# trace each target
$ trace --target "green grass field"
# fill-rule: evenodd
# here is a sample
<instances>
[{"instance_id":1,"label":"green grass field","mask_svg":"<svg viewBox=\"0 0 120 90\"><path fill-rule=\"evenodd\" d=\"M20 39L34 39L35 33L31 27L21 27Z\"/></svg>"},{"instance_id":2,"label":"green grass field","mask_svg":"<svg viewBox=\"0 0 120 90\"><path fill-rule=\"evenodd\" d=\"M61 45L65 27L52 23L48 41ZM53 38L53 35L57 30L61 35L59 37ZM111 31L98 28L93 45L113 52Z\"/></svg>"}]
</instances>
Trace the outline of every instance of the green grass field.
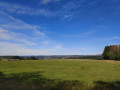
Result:
<instances>
[{"instance_id":1,"label":"green grass field","mask_svg":"<svg viewBox=\"0 0 120 90\"><path fill-rule=\"evenodd\" d=\"M120 61L94 60L76 59L70 60L71 59L67 60L31 60L11 61L0 61L0 90L44 90L120 90Z\"/></svg>"}]
</instances>

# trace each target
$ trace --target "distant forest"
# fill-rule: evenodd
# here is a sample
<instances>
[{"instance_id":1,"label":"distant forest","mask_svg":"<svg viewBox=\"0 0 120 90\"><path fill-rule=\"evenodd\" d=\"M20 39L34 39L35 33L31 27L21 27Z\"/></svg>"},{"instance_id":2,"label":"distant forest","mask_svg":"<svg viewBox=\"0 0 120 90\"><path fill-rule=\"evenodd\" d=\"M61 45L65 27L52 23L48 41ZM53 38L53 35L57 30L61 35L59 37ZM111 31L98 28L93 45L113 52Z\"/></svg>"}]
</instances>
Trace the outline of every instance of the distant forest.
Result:
<instances>
[{"instance_id":1,"label":"distant forest","mask_svg":"<svg viewBox=\"0 0 120 90\"><path fill-rule=\"evenodd\" d=\"M102 55L103 59L108 60L106 59L113 60L120 60L120 45L109 45L111 46L106 46Z\"/></svg>"}]
</instances>

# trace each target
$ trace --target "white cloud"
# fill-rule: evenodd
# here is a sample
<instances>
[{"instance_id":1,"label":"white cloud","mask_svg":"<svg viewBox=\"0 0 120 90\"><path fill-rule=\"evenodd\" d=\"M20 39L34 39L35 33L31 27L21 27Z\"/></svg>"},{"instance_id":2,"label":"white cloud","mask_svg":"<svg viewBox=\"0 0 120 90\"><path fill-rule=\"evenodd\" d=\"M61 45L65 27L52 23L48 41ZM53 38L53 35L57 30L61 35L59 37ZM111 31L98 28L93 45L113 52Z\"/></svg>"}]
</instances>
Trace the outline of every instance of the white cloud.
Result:
<instances>
[{"instance_id":1,"label":"white cloud","mask_svg":"<svg viewBox=\"0 0 120 90\"><path fill-rule=\"evenodd\" d=\"M61 45L57 45L50 48L43 48L37 49L33 49L26 47L22 44L14 43L4 42L0 42L0 55L57 55L61 54L61 55L65 53L60 53L61 50L63 52L65 50L61 49L63 47Z\"/></svg>"},{"instance_id":2,"label":"white cloud","mask_svg":"<svg viewBox=\"0 0 120 90\"><path fill-rule=\"evenodd\" d=\"M24 43L28 45L36 45L36 44L27 40L23 38L25 36L23 34L17 33L7 30L0 28L0 40L7 40L20 42Z\"/></svg>"},{"instance_id":3,"label":"white cloud","mask_svg":"<svg viewBox=\"0 0 120 90\"><path fill-rule=\"evenodd\" d=\"M33 49L26 47L22 44L14 43L4 42L0 42L0 55L78 55L82 54L83 56L83 52L85 56L87 54L91 53L91 56L92 55L97 54L92 52L92 53L91 52L91 51L95 51L97 49L89 48L63 48L62 45L58 45L51 47L53 48L47 48L49 49L45 48L37 49Z\"/></svg>"},{"instance_id":4,"label":"white cloud","mask_svg":"<svg viewBox=\"0 0 120 90\"><path fill-rule=\"evenodd\" d=\"M110 37L101 39L99 40L107 41L120 39L120 37Z\"/></svg>"},{"instance_id":5,"label":"white cloud","mask_svg":"<svg viewBox=\"0 0 120 90\"><path fill-rule=\"evenodd\" d=\"M0 28L0 39L6 39L4 40L10 39L10 36L8 36L9 34L10 33L6 30L4 30Z\"/></svg>"},{"instance_id":6,"label":"white cloud","mask_svg":"<svg viewBox=\"0 0 120 90\"><path fill-rule=\"evenodd\" d=\"M36 26L28 24L7 14L3 12L0 12L0 18L4 20L1 20L0 23L0 55L39 55L50 54L55 53L56 50L60 49L60 47L62 47L63 46L58 46L61 44L54 42L56 41L54 41L45 33L40 30L43 29L39 26Z\"/></svg>"},{"instance_id":7,"label":"white cloud","mask_svg":"<svg viewBox=\"0 0 120 90\"><path fill-rule=\"evenodd\" d=\"M42 0L43 5L44 4L46 4L52 1L50 0Z\"/></svg>"},{"instance_id":8,"label":"white cloud","mask_svg":"<svg viewBox=\"0 0 120 90\"><path fill-rule=\"evenodd\" d=\"M26 6L18 5L19 4L5 3L0 3L0 7L2 11L0 11L0 37L0 55L50 55L55 54L53 55L62 54L82 54L85 52L86 55L88 51L88 49L83 47L82 49L82 47L78 49L79 48L64 48L61 44L54 41L45 33L40 30L44 28L42 27L28 24L7 14L3 11L6 11L12 13L20 14L35 15L41 15L48 16L55 15L59 15L65 18L68 18L74 15L74 11L71 15L71 13L70 11L75 9L79 7L79 4L78 6L73 3L69 3L64 5L66 7L61 6L61 8L57 11L52 11L44 9L37 9ZM84 36L92 34L94 32L85 32L87 33L83 33ZM43 0L46 1L46 4L52 1L52 0ZM73 36L71 37L80 37L82 34ZM53 0L55 1L60 1L58 0ZM3 42L1 42L1 41L5 41Z\"/></svg>"},{"instance_id":9,"label":"white cloud","mask_svg":"<svg viewBox=\"0 0 120 90\"><path fill-rule=\"evenodd\" d=\"M57 2L61 0L42 0L43 5L44 4L47 4L53 1Z\"/></svg>"},{"instance_id":10,"label":"white cloud","mask_svg":"<svg viewBox=\"0 0 120 90\"><path fill-rule=\"evenodd\" d=\"M113 39L120 39L120 37L113 37Z\"/></svg>"},{"instance_id":11,"label":"white cloud","mask_svg":"<svg viewBox=\"0 0 120 90\"><path fill-rule=\"evenodd\" d=\"M55 8L55 10L51 10L51 9L47 7L35 8L28 6L17 4L10 3L4 2L0 2L0 5L1 11L4 11L20 15L35 15L33 16L38 15L40 15L48 17L54 16L58 16L62 18L67 18L73 16L76 12L75 8L76 10L79 6L80 8L80 5L77 5L74 3L73 2L67 3L66 4L61 6L62 7L58 7L60 8L56 10ZM51 2L57 2L61 0L41 0L42 4L46 4L47 4ZM41 3L39 2L37 3L40 3L41 6ZM71 11L72 9L72 13Z\"/></svg>"},{"instance_id":12,"label":"white cloud","mask_svg":"<svg viewBox=\"0 0 120 90\"><path fill-rule=\"evenodd\" d=\"M72 17L72 15L66 15L65 14L64 19Z\"/></svg>"},{"instance_id":13,"label":"white cloud","mask_svg":"<svg viewBox=\"0 0 120 90\"><path fill-rule=\"evenodd\" d=\"M92 35L99 30L89 30L89 31L81 33L76 34L72 35L74 34L70 35L65 35L65 37L70 38L81 38L86 37L90 35Z\"/></svg>"},{"instance_id":14,"label":"white cloud","mask_svg":"<svg viewBox=\"0 0 120 90\"><path fill-rule=\"evenodd\" d=\"M47 16L51 15L51 12L49 10L43 9L37 9L30 7L17 4L8 3L2 2L0 2L0 8L3 10L7 11L11 13L23 14L36 15L42 15Z\"/></svg>"},{"instance_id":15,"label":"white cloud","mask_svg":"<svg viewBox=\"0 0 120 90\"><path fill-rule=\"evenodd\" d=\"M50 50L44 50L36 49L32 49L28 48L21 44L13 43L4 42L0 42L0 55L39 55L50 54L48 51Z\"/></svg>"},{"instance_id":16,"label":"white cloud","mask_svg":"<svg viewBox=\"0 0 120 90\"><path fill-rule=\"evenodd\" d=\"M4 20L1 20L0 23L0 27L6 29L11 29L8 31L13 30L11 31L19 30L23 32L26 31L30 32L28 31L34 32L32 34L40 35L38 36L41 37L39 36L44 37L48 37L44 34L46 33L41 32L40 29L45 29L39 26L31 25L30 25L24 22L9 15L3 12L0 12L0 18Z\"/></svg>"},{"instance_id":17,"label":"white cloud","mask_svg":"<svg viewBox=\"0 0 120 90\"><path fill-rule=\"evenodd\" d=\"M56 45L55 48L58 49L62 49L62 45Z\"/></svg>"},{"instance_id":18,"label":"white cloud","mask_svg":"<svg viewBox=\"0 0 120 90\"><path fill-rule=\"evenodd\" d=\"M1 12L0 13L0 18L4 20L1 20L0 23L0 39L5 40L15 41L25 43L28 45L36 45L36 43L35 43L31 40L36 39L43 40L48 38L46 34L45 36L45 33L42 32L38 29L42 29L41 28L37 26L33 26L26 23L20 20L16 19L13 17L5 13Z\"/></svg>"}]
</instances>

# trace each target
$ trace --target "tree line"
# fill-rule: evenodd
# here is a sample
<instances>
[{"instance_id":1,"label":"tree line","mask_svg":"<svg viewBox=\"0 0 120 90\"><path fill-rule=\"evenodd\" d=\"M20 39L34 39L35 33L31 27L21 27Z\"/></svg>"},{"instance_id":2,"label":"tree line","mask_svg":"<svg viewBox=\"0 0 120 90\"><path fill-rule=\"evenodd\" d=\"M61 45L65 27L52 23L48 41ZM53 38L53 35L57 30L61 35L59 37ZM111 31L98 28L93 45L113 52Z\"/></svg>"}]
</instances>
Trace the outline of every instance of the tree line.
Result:
<instances>
[{"instance_id":1,"label":"tree line","mask_svg":"<svg viewBox=\"0 0 120 90\"><path fill-rule=\"evenodd\" d=\"M38 60L38 58L34 56L27 57L17 56L4 56L0 58L3 58L11 60L9 59L17 60L15 59L24 60Z\"/></svg>"},{"instance_id":2,"label":"tree line","mask_svg":"<svg viewBox=\"0 0 120 90\"><path fill-rule=\"evenodd\" d=\"M120 45L109 45L111 46L106 46L102 55L103 59L108 60L106 59L111 60L120 60Z\"/></svg>"}]
</instances>

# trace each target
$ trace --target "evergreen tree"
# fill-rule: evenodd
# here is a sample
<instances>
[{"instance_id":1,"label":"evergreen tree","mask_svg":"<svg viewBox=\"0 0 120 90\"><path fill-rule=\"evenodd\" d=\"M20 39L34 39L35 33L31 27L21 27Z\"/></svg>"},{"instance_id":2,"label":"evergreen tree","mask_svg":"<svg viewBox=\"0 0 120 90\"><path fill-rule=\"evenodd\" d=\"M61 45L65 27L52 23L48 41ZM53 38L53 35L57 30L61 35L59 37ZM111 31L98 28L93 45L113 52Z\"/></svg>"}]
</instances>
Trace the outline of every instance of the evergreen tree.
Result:
<instances>
[{"instance_id":1,"label":"evergreen tree","mask_svg":"<svg viewBox=\"0 0 120 90\"><path fill-rule=\"evenodd\" d=\"M103 57L103 59L109 59L109 56L110 46L106 46L102 55Z\"/></svg>"}]
</instances>

